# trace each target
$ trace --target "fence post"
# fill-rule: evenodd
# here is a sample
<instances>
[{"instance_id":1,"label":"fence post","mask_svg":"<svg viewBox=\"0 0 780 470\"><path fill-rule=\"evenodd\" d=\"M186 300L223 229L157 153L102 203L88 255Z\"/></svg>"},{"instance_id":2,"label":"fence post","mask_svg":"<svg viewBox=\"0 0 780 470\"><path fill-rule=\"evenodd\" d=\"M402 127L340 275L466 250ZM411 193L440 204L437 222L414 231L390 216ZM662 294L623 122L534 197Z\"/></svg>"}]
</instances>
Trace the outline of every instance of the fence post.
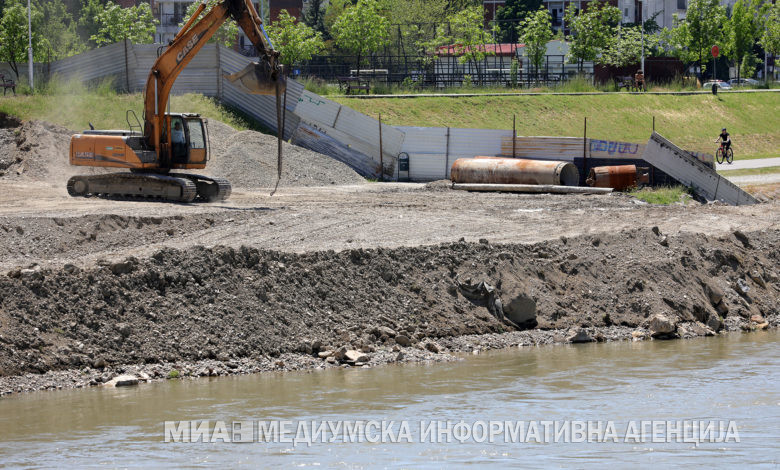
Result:
<instances>
[{"instance_id":1,"label":"fence post","mask_svg":"<svg viewBox=\"0 0 780 470\"><path fill-rule=\"evenodd\" d=\"M583 146L583 169L584 177L586 178L588 177L587 164L587 116L584 119L584 123Z\"/></svg>"},{"instance_id":2,"label":"fence post","mask_svg":"<svg viewBox=\"0 0 780 470\"><path fill-rule=\"evenodd\" d=\"M513 122L512 143L512 157L515 158L516 156L516 115L513 114Z\"/></svg>"},{"instance_id":3,"label":"fence post","mask_svg":"<svg viewBox=\"0 0 780 470\"><path fill-rule=\"evenodd\" d=\"M446 140L445 161L445 179L447 178L447 174L449 169L449 155L450 133L450 128L448 125L446 132Z\"/></svg>"},{"instance_id":4,"label":"fence post","mask_svg":"<svg viewBox=\"0 0 780 470\"><path fill-rule=\"evenodd\" d=\"M220 47L219 42L216 42L216 91L217 99L220 100L222 99L222 89L221 64Z\"/></svg>"},{"instance_id":5,"label":"fence post","mask_svg":"<svg viewBox=\"0 0 780 470\"><path fill-rule=\"evenodd\" d=\"M379 113L379 181L385 181L385 169L384 152L382 152L382 113Z\"/></svg>"},{"instance_id":6,"label":"fence post","mask_svg":"<svg viewBox=\"0 0 780 470\"><path fill-rule=\"evenodd\" d=\"M128 51L128 39L126 38L124 39L125 67L126 83L127 93L131 93L130 84L129 70Z\"/></svg>"}]
</instances>

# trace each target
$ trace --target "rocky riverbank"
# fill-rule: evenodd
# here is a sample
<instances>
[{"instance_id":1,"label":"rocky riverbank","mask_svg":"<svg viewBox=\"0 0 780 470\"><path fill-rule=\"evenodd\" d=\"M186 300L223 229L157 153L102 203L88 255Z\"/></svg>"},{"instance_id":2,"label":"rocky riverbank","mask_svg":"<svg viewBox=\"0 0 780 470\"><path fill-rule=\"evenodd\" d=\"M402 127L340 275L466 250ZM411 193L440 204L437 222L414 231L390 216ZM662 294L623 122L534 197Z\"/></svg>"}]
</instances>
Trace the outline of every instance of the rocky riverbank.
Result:
<instances>
[{"instance_id":1,"label":"rocky riverbank","mask_svg":"<svg viewBox=\"0 0 780 470\"><path fill-rule=\"evenodd\" d=\"M368 367L390 363L452 360L460 353L522 345L703 336L729 331L776 327L780 322L778 273L780 230L770 230L717 237L685 233L672 237L655 230L636 229L610 235L584 236L529 245L462 242L409 248L333 251L296 254L241 248L162 249L149 259L128 258L83 269L70 264L54 270L31 265L10 270L0 281L0 393L99 385L125 374L143 380L340 367Z\"/></svg>"}]
</instances>

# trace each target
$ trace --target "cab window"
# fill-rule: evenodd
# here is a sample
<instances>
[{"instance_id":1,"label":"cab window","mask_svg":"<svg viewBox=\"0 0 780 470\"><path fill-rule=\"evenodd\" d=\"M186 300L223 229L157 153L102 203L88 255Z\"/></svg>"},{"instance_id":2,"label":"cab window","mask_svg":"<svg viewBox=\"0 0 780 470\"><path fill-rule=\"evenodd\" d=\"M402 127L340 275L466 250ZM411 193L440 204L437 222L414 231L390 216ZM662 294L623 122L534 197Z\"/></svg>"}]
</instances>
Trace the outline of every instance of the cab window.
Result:
<instances>
[{"instance_id":1,"label":"cab window","mask_svg":"<svg viewBox=\"0 0 780 470\"><path fill-rule=\"evenodd\" d=\"M205 141L203 128L202 123L199 119L188 119L187 122L188 130L190 141L190 147L193 149L205 149Z\"/></svg>"}]
</instances>

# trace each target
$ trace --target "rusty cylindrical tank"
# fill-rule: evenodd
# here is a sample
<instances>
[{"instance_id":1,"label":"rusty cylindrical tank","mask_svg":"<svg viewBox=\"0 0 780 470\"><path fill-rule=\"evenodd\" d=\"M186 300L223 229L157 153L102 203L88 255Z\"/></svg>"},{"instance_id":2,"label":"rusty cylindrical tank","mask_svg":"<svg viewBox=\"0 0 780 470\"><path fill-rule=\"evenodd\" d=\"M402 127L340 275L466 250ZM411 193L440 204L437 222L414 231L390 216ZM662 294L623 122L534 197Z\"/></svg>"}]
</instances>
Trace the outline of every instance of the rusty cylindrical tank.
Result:
<instances>
[{"instance_id":1,"label":"rusty cylindrical tank","mask_svg":"<svg viewBox=\"0 0 780 470\"><path fill-rule=\"evenodd\" d=\"M640 174L639 170L646 170L644 169L639 169L634 165L618 165L616 166L609 166L595 167L590 170L586 183L590 186L595 187L608 187L620 191L635 187L640 183L647 183L647 174Z\"/></svg>"},{"instance_id":2,"label":"rusty cylindrical tank","mask_svg":"<svg viewBox=\"0 0 780 470\"><path fill-rule=\"evenodd\" d=\"M575 165L570 162L534 160L493 157L476 157L474 158L461 158L456 160L451 167L451 180L455 183L519 184L561 185L566 186L579 186L579 173Z\"/></svg>"}]
</instances>

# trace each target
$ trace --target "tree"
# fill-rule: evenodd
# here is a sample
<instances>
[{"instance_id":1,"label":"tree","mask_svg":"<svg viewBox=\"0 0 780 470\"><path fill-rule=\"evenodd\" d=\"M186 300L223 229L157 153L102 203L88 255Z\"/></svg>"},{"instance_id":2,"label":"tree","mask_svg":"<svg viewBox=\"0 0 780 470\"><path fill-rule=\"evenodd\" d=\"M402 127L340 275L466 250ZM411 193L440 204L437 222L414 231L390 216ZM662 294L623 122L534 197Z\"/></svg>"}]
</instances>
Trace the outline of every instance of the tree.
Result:
<instances>
[{"instance_id":1,"label":"tree","mask_svg":"<svg viewBox=\"0 0 780 470\"><path fill-rule=\"evenodd\" d=\"M762 27L763 31L760 37L759 43L763 47L767 54L774 56L780 55L780 2L776 1L761 17L763 21ZM768 81L768 76L764 79Z\"/></svg>"},{"instance_id":2,"label":"tree","mask_svg":"<svg viewBox=\"0 0 780 470\"><path fill-rule=\"evenodd\" d=\"M570 3L565 13L565 21L572 34L566 38L570 43L569 58L578 60L581 71L584 61L595 61L598 56L609 44L615 34L617 26L621 18L621 13L619 9L606 3L601 3L597 0L588 5L587 10L577 11L574 3Z\"/></svg>"},{"instance_id":3,"label":"tree","mask_svg":"<svg viewBox=\"0 0 780 470\"><path fill-rule=\"evenodd\" d=\"M308 4L304 10L302 15L302 19L304 23L315 31L324 34L325 30L324 18L326 10L326 4L321 0L309 0Z\"/></svg>"},{"instance_id":4,"label":"tree","mask_svg":"<svg viewBox=\"0 0 780 470\"><path fill-rule=\"evenodd\" d=\"M19 75L18 63L28 61L28 18L26 5L20 0L6 0L3 16L0 20L0 60L7 62L18 79ZM43 13L34 5L31 6L32 37L34 60L44 60L45 45L41 31L41 27L43 20Z\"/></svg>"},{"instance_id":5,"label":"tree","mask_svg":"<svg viewBox=\"0 0 780 470\"><path fill-rule=\"evenodd\" d=\"M721 44L725 27L726 17L725 8L720 5L718 0L689 0L688 8L685 19L680 19L675 15L675 25L671 31L665 32L664 36L671 47L674 54L686 62L698 61L701 75L705 70L704 59L713 45Z\"/></svg>"},{"instance_id":6,"label":"tree","mask_svg":"<svg viewBox=\"0 0 780 470\"><path fill-rule=\"evenodd\" d=\"M83 42L88 43L93 46L96 45L92 37L97 35L100 28L100 24L98 20L99 15L104 11L107 0L80 0L82 1L78 16L77 31Z\"/></svg>"},{"instance_id":7,"label":"tree","mask_svg":"<svg viewBox=\"0 0 780 470\"><path fill-rule=\"evenodd\" d=\"M616 35L610 41L607 47L602 50L600 61L602 63L618 67L622 67L638 63L641 59L643 50L642 45L642 32L639 26L629 26L627 27L619 26ZM659 43L659 37L653 34L649 34L645 29L644 40L644 50L645 56L652 56L657 48Z\"/></svg>"},{"instance_id":8,"label":"tree","mask_svg":"<svg viewBox=\"0 0 780 470\"><path fill-rule=\"evenodd\" d=\"M387 17L390 23L391 46L397 46L396 53L404 56L410 52L414 54L420 54L424 53L426 42L432 38L436 31L436 25L444 21L447 15L447 0L380 0L380 6L383 16Z\"/></svg>"},{"instance_id":9,"label":"tree","mask_svg":"<svg viewBox=\"0 0 780 470\"><path fill-rule=\"evenodd\" d=\"M321 34L302 22L296 22L295 18L289 15L287 11L283 9L280 13L277 21L269 25L267 29L268 34L276 50L280 52L280 59L281 63L288 66L305 61L310 60L313 55L319 53L324 47L324 45Z\"/></svg>"},{"instance_id":10,"label":"tree","mask_svg":"<svg viewBox=\"0 0 780 470\"><path fill-rule=\"evenodd\" d=\"M86 49L86 44L79 35L77 29L77 23L69 12L62 0L51 0L43 2L41 6L43 17L42 31L47 31L44 40L49 47L48 48L51 52L51 59L55 60L70 56L81 52Z\"/></svg>"},{"instance_id":11,"label":"tree","mask_svg":"<svg viewBox=\"0 0 780 470\"><path fill-rule=\"evenodd\" d=\"M536 12L530 14L519 24L517 28L520 40L525 46L530 63L533 64L536 72L540 69L546 55L547 49L547 44L554 36L551 24L552 20L548 9L541 5Z\"/></svg>"},{"instance_id":12,"label":"tree","mask_svg":"<svg viewBox=\"0 0 780 470\"><path fill-rule=\"evenodd\" d=\"M209 40L208 43L218 43L227 47L232 47L235 43L238 33L238 27L235 21L228 20L223 23ZM183 27L186 23L195 13L201 2L194 2L189 5L179 27ZM199 16L200 19L205 16L213 7L222 2L222 0L208 0L205 7Z\"/></svg>"},{"instance_id":13,"label":"tree","mask_svg":"<svg viewBox=\"0 0 780 470\"><path fill-rule=\"evenodd\" d=\"M480 64L486 57L495 53L487 51L485 45L493 42L491 32L485 30L483 26L484 21L482 5L475 5L452 14L447 17L447 23L440 26L435 41L436 45L452 46L454 54L458 56L459 63L463 64L470 63L477 72L479 82L482 83L482 75Z\"/></svg>"},{"instance_id":14,"label":"tree","mask_svg":"<svg viewBox=\"0 0 780 470\"><path fill-rule=\"evenodd\" d=\"M142 3L134 7L124 8L110 1L103 10L98 14L97 21L100 26L97 33L90 38L99 46L105 44L112 44L126 39L139 44L152 43L156 21L153 17L149 4Z\"/></svg>"},{"instance_id":15,"label":"tree","mask_svg":"<svg viewBox=\"0 0 780 470\"><path fill-rule=\"evenodd\" d=\"M732 15L728 23L725 46L725 53L733 60L737 70L737 79L741 77L741 67L744 60L748 55L752 55L752 50L758 36L759 19L757 6L750 0L737 0L732 9Z\"/></svg>"},{"instance_id":16,"label":"tree","mask_svg":"<svg viewBox=\"0 0 780 470\"><path fill-rule=\"evenodd\" d=\"M542 0L507 0L504 5L498 10L496 15L497 25L499 29L498 37L501 42L505 42L514 43L518 42L518 33L520 33L517 26L527 15L538 10L542 5Z\"/></svg>"},{"instance_id":17,"label":"tree","mask_svg":"<svg viewBox=\"0 0 780 470\"><path fill-rule=\"evenodd\" d=\"M379 6L376 0L359 0L355 6L348 7L336 20L333 25L332 32L337 45L357 56L357 68L359 77L362 58L371 53L376 52L379 48L388 43L389 37L389 21L379 13Z\"/></svg>"},{"instance_id":18,"label":"tree","mask_svg":"<svg viewBox=\"0 0 780 470\"><path fill-rule=\"evenodd\" d=\"M334 38L333 27L336 21L349 7L353 5L350 0L330 0L326 9L323 19L325 30L324 38L327 40Z\"/></svg>"}]
</instances>

